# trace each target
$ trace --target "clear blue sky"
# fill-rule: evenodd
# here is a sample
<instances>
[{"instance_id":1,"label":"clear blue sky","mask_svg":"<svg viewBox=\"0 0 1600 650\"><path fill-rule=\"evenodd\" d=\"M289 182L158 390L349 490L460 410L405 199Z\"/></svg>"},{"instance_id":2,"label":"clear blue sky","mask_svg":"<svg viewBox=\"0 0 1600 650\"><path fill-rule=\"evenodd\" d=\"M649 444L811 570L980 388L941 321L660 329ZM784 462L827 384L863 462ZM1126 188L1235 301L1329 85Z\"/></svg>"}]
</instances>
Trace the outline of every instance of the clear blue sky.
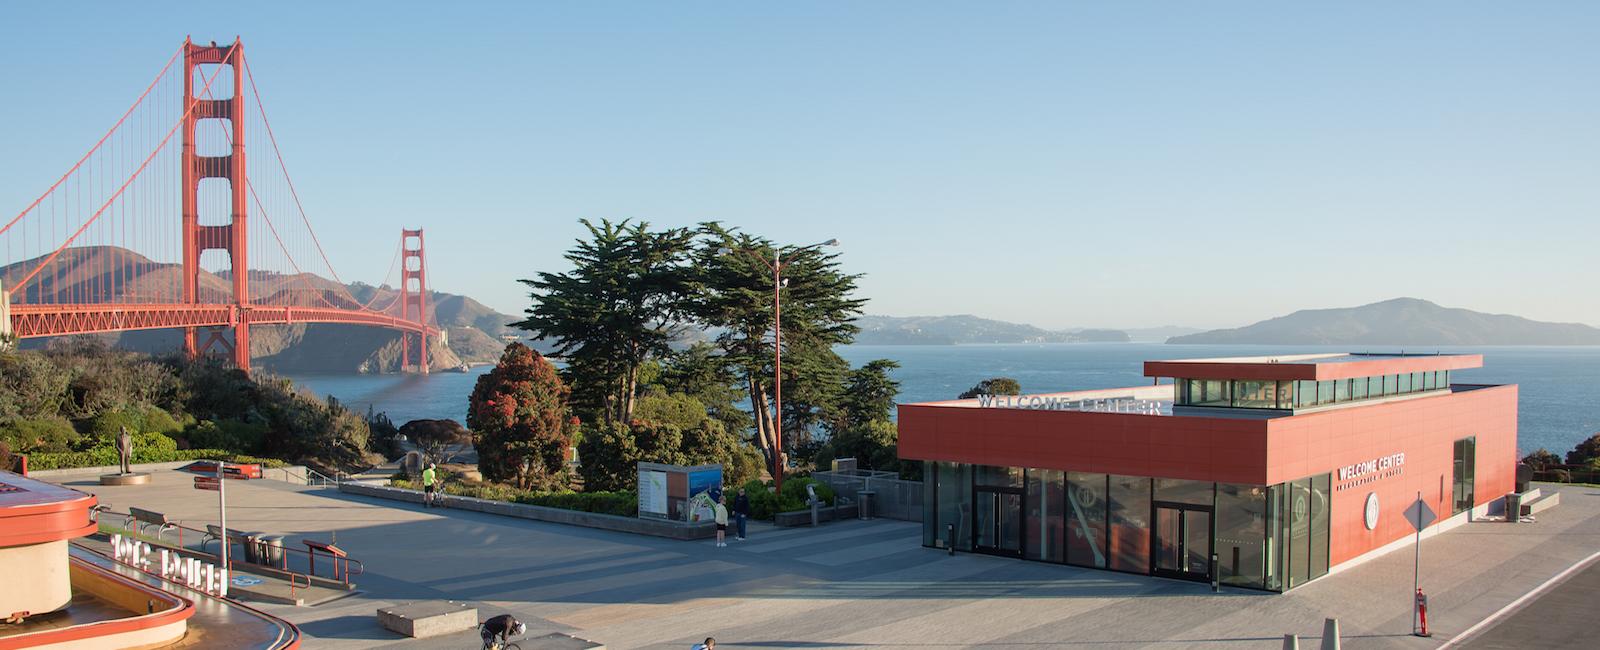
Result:
<instances>
[{"instance_id":1,"label":"clear blue sky","mask_svg":"<svg viewBox=\"0 0 1600 650\"><path fill-rule=\"evenodd\" d=\"M580 217L634 218L674 226L715 218L793 244L838 237L847 269L860 273L870 312L895 315L969 313L1048 326L1234 326L1301 308L1353 305L1400 296L1543 319L1600 324L1600 208L1600 4L1590 3L1193 3L693 3L235 3L231 6L16 2L0 4L0 205L13 215L73 162L148 82L183 38L226 41L240 34L300 192L343 277L375 282L387 268L400 225L426 227L432 284L516 315L528 304L519 277L560 268Z\"/></svg>"}]
</instances>

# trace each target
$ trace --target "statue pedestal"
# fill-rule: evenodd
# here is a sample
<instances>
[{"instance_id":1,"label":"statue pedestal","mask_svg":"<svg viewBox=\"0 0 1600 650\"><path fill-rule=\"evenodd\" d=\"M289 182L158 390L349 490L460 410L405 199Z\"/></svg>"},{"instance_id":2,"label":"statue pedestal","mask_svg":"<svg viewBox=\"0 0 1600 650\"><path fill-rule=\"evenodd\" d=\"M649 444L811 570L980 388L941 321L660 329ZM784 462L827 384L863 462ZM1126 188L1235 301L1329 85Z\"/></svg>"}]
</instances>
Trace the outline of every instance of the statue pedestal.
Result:
<instances>
[{"instance_id":1,"label":"statue pedestal","mask_svg":"<svg viewBox=\"0 0 1600 650\"><path fill-rule=\"evenodd\" d=\"M99 485L140 485L149 483L151 476L148 472L131 472L129 473L118 473L101 475L99 479Z\"/></svg>"}]
</instances>

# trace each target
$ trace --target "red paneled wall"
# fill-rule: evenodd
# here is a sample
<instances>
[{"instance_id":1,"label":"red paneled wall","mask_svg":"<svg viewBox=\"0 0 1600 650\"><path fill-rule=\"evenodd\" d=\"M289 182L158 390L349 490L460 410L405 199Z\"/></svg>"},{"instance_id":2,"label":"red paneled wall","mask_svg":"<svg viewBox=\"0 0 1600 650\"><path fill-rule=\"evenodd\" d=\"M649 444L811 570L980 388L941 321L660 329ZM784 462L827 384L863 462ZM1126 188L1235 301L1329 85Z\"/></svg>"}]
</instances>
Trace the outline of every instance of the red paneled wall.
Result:
<instances>
[{"instance_id":1,"label":"red paneled wall","mask_svg":"<svg viewBox=\"0 0 1600 650\"><path fill-rule=\"evenodd\" d=\"M1077 471L1263 485L1266 478L1266 424L1264 420L1161 416L1115 413L912 405L899 406L899 453L902 458Z\"/></svg>"},{"instance_id":2,"label":"red paneled wall","mask_svg":"<svg viewBox=\"0 0 1600 650\"><path fill-rule=\"evenodd\" d=\"M1399 401L1271 420L1268 429L1268 483L1276 483L1332 471L1334 491L1331 496L1331 560L1334 565L1413 533L1402 512L1416 498L1418 490L1441 519L1450 516L1452 502L1453 442L1470 435L1476 438L1475 506L1486 503L1513 491L1517 458L1517 386L1510 385L1455 392L1447 395ZM1406 458L1398 474L1375 473L1370 481L1342 489L1337 468L1403 452ZM1368 493L1379 495L1379 523L1372 531L1365 527L1365 505Z\"/></svg>"}]
</instances>

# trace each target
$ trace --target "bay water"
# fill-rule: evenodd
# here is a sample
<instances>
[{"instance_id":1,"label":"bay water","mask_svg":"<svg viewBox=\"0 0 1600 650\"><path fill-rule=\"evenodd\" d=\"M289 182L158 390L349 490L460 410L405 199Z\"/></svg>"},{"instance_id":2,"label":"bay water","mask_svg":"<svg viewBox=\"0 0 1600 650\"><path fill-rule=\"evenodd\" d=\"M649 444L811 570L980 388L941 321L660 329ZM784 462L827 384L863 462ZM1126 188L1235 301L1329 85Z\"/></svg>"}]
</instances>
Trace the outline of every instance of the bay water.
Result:
<instances>
[{"instance_id":1,"label":"bay water","mask_svg":"<svg viewBox=\"0 0 1600 650\"><path fill-rule=\"evenodd\" d=\"M1401 352L1396 347L1199 345L1168 345L1157 343L1076 343L1072 344L908 345L850 345L837 350L852 366L880 358L896 360L901 367L892 374L901 384L901 403L952 399L984 378L1009 377L1020 381L1024 394L1144 385L1152 381L1141 374L1146 360L1325 352ZM1452 347L1402 350L1406 352L1482 354L1484 367L1451 373L1453 383L1519 384L1519 448L1525 453L1542 447L1563 455L1580 441L1600 431L1600 347ZM427 375L333 375L291 374L286 376L321 396L333 395L352 409L385 411L397 425L417 418L447 418L465 422L468 399L478 377L490 369L486 365L464 372L437 372Z\"/></svg>"}]
</instances>

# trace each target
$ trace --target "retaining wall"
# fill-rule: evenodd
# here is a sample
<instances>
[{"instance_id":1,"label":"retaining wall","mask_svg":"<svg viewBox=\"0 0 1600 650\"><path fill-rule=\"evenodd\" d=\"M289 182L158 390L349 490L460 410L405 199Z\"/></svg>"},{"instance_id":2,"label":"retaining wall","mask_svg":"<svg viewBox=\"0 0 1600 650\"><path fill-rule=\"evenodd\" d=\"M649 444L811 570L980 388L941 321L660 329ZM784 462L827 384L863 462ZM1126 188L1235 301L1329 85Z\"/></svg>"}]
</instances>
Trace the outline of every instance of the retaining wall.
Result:
<instances>
[{"instance_id":1,"label":"retaining wall","mask_svg":"<svg viewBox=\"0 0 1600 650\"><path fill-rule=\"evenodd\" d=\"M709 522L692 524L688 523L620 516L453 495L444 495L447 507L451 508L526 519L683 540L705 539L715 537L715 524ZM340 492L412 503L423 503L423 493L417 490L346 482L339 486Z\"/></svg>"}]
</instances>

